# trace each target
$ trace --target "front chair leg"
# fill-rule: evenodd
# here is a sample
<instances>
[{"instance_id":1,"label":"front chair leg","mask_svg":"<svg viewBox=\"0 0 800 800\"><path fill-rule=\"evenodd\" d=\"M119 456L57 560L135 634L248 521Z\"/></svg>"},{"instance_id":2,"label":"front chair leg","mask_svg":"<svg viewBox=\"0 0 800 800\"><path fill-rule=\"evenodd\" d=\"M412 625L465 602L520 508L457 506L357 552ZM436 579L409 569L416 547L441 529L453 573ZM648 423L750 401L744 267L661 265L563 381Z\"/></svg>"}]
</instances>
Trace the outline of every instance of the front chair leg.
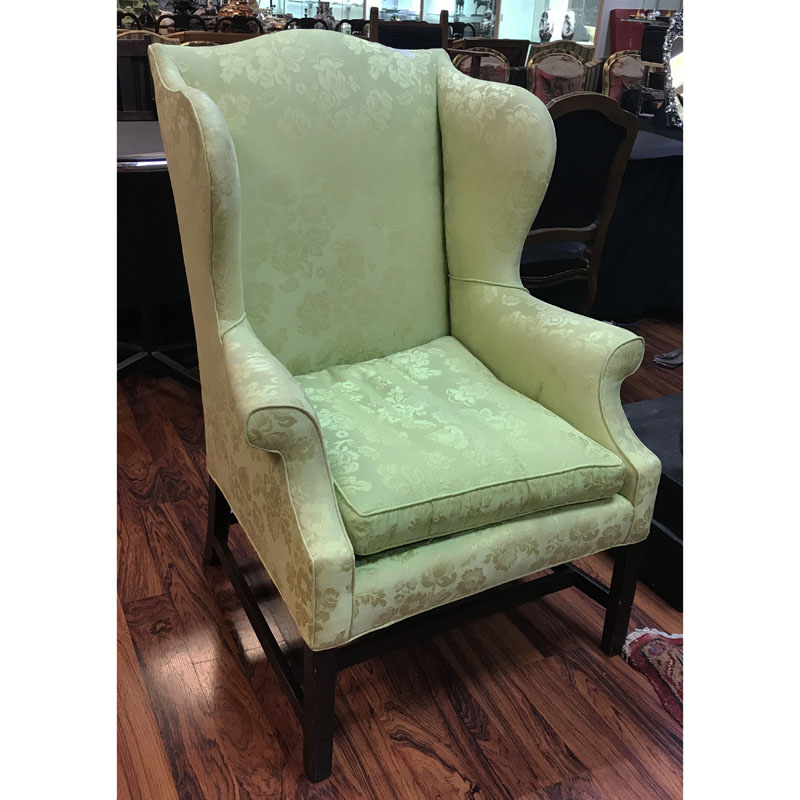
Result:
<instances>
[{"instance_id":1,"label":"front chair leg","mask_svg":"<svg viewBox=\"0 0 800 800\"><path fill-rule=\"evenodd\" d=\"M226 542L228 537L231 511L228 502L216 484L213 478L209 477L208 490L208 528L204 554L204 566L219 564L219 559L214 548L215 539Z\"/></svg>"},{"instance_id":2,"label":"front chair leg","mask_svg":"<svg viewBox=\"0 0 800 800\"><path fill-rule=\"evenodd\" d=\"M331 775L332 759L336 672L336 654L334 650L314 651L304 644L303 719L304 764L307 777L312 781L320 781Z\"/></svg>"},{"instance_id":3,"label":"front chair leg","mask_svg":"<svg viewBox=\"0 0 800 800\"><path fill-rule=\"evenodd\" d=\"M635 594L639 569L647 542L645 540L636 544L615 549L615 561L600 649L607 655L618 655L621 651L626 637Z\"/></svg>"}]
</instances>

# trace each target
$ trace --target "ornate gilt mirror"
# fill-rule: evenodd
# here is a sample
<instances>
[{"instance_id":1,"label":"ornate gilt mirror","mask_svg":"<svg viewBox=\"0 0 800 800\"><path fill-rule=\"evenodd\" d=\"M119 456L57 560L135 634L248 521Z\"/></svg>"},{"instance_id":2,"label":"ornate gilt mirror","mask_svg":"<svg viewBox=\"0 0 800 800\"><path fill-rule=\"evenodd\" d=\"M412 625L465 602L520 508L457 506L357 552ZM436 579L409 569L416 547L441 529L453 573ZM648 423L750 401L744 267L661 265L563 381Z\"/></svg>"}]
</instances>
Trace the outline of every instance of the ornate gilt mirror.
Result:
<instances>
[{"instance_id":1,"label":"ornate gilt mirror","mask_svg":"<svg viewBox=\"0 0 800 800\"><path fill-rule=\"evenodd\" d=\"M663 57L665 72L665 109L667 124L671 127L683 128L684 61L683 46L683 14L679 13L672 16L670 26L664 40L663 51Z\"/></svg>"}]
</instances>

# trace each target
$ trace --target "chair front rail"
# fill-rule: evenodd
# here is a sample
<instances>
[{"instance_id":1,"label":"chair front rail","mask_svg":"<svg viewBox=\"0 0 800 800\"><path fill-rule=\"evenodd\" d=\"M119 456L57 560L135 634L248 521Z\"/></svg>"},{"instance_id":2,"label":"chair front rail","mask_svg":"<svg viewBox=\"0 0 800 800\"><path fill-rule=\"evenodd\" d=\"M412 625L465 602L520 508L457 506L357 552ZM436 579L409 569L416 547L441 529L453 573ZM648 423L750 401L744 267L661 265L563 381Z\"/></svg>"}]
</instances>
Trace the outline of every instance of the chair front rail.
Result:
<instances>
[{"instance_id":1,"label":"chair front rail","mask_svg":"<svg viewBox=\"0 0 800 800\"><path fill-rule=\"evenodd\" d=\"M596 579L571 563L552 567L550 573L532 580L520 579L420 614L364 636L346 645L331 650L335 655L335 667L338 671L394 649L404 647L441 632L574 586L604 608L609 608L611 602L623 605L628 602L627 592L612 594L611 590ZM261 645L284 679L284 686L298 714L302 714L303 690L300 674L293 667L277 640L273 629L277 624L270 625L226 542L218 533L210 544L244 609ZM634 550L635 546L620 550Z\"/></svg>"},{"instance_id":2,"label":"chair front rail","mask_svg":"<svg viewBox=\"0 0 800 800\"><path fill-rule=\"evenodd\" d=\"M344 646L315 652L302 642L302 657L294 667L291 655L298 655L282 648L273 629L287 642L291 639L275 617L271 626L228 545L229 525L236 520L226 500L214 482L209 480L209 525L204 564L221 566L228 578L303 727L304 733L304 762L307 775L313 781L323 780L331 772L334 717L335 678L338 671L394 649L407 646L433 635L565 589L575 587L606 609L601 648L608 656L618 653L626 636L636 585L636 577L646 541L617 549L611 588L606 586L571 563L554 566L543 577L513 581L412 617L366 635ZM281 597L276 594L275 601L282 605Z\"/></svg>"}]
</instances>

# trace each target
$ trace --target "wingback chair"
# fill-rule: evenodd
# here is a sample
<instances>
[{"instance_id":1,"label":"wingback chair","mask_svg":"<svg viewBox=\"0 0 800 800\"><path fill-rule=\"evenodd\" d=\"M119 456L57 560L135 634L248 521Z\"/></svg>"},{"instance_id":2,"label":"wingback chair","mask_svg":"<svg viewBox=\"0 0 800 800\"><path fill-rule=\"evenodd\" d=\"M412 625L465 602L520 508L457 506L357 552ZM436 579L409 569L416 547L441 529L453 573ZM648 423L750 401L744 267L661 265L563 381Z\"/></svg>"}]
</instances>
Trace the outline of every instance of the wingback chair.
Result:
<instances>
[{"instance_id":1,"label":"wingback chair","mask_svg":"<svg viewBox=\"0 0 800 800\"><path fill-rule=\"evenodd\" d=\"M620 406L619 385L641 363L643 341L627 331L560 310L534 299L519 282L520 252L548 183L555 155L553 124L543 103L522 88L475 80L455 70L444 50L404 52L327 31L290 31L216 48L150 47L160 121L177 207L197 335L210 485L207 563L221 562L303 721L305 769L313 781L331 773L335 671L436 627L575 585L607 607L602 648L617 653L627 631L641 542L648 534L660 463L635 437ZM302 634L303 669L299 676L273 636L226 544L231 509L252 543ZM610 591L568 563L607 548L619 548ZM549 569L543 578L521 580Z\"/></svg>"}]
</instances>

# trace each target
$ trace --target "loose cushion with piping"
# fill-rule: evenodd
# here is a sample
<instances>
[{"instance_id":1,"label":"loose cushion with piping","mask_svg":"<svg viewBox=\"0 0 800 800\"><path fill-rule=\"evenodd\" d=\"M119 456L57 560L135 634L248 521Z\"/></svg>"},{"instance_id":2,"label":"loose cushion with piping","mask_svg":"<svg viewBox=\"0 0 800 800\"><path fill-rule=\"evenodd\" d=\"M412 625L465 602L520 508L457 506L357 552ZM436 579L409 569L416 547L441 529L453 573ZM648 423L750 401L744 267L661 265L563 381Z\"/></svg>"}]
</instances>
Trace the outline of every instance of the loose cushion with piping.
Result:
<instances>
[{"instance_id":1,"label":"loose cushion with piping","mask_svg":"<svg viewBox=\"0 0 800 800\"><path fill-rule=\"evenodd\" d=\"M540 510L608 498L622 487L626 469L619 458L534 401L504 385L454 337L445 336L423 345L382 358L349 365L339 365L297 378L318 416L343 520L357 555L369 555L410 543L504 521Z\"/></svg>"}]
</instances>

